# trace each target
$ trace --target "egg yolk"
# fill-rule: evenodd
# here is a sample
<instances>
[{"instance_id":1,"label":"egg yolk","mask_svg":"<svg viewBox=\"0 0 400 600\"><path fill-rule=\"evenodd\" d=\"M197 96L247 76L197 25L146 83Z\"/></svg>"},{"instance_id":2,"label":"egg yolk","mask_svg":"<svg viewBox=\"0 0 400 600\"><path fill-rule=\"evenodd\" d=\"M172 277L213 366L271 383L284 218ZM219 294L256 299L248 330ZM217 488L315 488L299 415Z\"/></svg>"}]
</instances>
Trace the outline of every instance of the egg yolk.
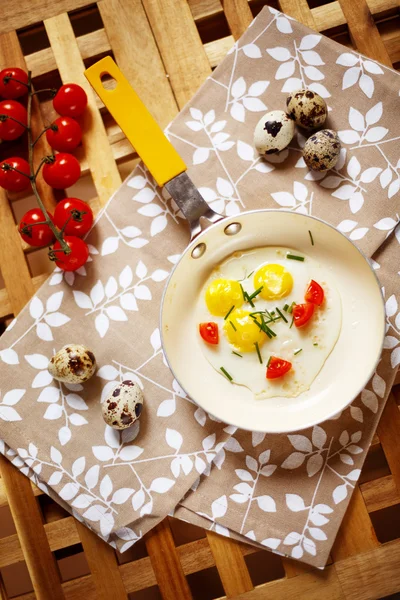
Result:
<instances>
[{"instance_id":1,"label":"egg yolk","mask_svg":"<svg viewBox=\"0 0 400 600\"><path fill-rule=\"evenodd\" d=\"M282 265L276 264L267 264L259 269L254 276L254 284L255 290L262 286L263 286L260 296L267 300L272 300L284 298L286 296L291 292L293 285L293 280L292 276Z\"/></svg>"},{"instance_id":2,"label":"egg yolk","mask_svg":"<svg viewBox=\"0 0 400 600\"><path fill-rule=\"evenodd\" d=\"M206 295L205 296L207 307L211 314L215 316L225 316L232 307L239 308L243 303L243 294L239 283L235 280L221 279L213 280L206 291Z\"/></svg>"},{"instance_id":3,"label":"egg yolk","mask_svg":"<svg viewBox=\"0 0 400 600\"><path fill-rule=\"evenodd\" d=\"M267 338L265 333L258 327L250 316L250 312L240 309L232 311L232 312L224 324L224 332L228 342L234 346L238 350L242 352L247 352L256 351L255 343L257 342L260 347L263 344Z\"/></svg>"}]
</instances>

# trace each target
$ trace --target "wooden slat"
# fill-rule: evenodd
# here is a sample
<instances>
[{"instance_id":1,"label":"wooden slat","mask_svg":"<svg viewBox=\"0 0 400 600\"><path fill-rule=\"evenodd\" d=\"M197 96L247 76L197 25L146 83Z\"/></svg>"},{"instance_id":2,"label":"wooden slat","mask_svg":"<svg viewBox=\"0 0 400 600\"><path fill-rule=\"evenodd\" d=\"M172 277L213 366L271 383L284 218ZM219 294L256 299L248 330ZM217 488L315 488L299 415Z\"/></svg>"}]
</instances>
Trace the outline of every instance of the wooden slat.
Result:
<instances>
[{"instance_id":1,"label":"wooden slat","mask_svg":"<svg viewBox=\"0 0 400 600\"><path fill-rule=\"evenodd\" d=\"M88 96L88 106L83 117L83 137L82 144L100 202L104 205L112 194L121 184L121 179L109 145L101 116L95 104L94 94L83 73L85 69L68 15L64 14L47 20L44 23L53 51L61 77L64 82L74 81L84 88Z\"/></svg>"},{"instance_id":2,"label":"wooden slat","mask_svg":"<svg viewBox=\"0 0 400 600\"><path fill-rule=\"evenodd\" d=\"M233 598L254 588L242 553L238 542L221 536L212 532L207 532L207 538L222 582L227 598Z\"/></svg>"},{"instance_id":3,"label":"wooden slat","mask_svg":"<svg viewBox=\"0 0 400 600\"><path fill-rule=\"evenodd\" d=\"M166 519L154 527L145 537L146 545L157 581L164 600L190 600L192 597L189 586L185 577L174 542L171 530Z\"/></svg>"},{"instance_id":4,"label":"wooden slat","mask_svg":"<svg viewBox=\"0 0 400 600\"><path fill-rule=\"evenodd\" d=\"M244 33L250 24L253 18L248 2L248 0L221 0L224 11L229 27L234 38L237 39Z\"/></svg>"},{"instance_id":5,"label":"wooden slat","mask_svg":"<svg viewBox=\"0 0 400 600\"><path fill-rule=\"evenodd\" d=\"M279 0L279 5L281 10L290 16L294 18L306 26L317 31L317 27L311 11L308 5L307 0Z\"/></svg>"},{"instance_id":6,"label":"wooden slat","mask_svg":"<svg viewBox=\"0 0 400 600\"><path fill-rule=\"evenodd\" d=\"M201 40L187 3L180 0L142 0L145 10L153 31L175 95L179 108L183 107L199 88L211 71Z\"/></svg>"},{"instance_id":7,"label":"wooden slat","mask_svg":"<svg viewBox=\"0 0 400 600\"><path fill-rule=\"evenodd\" d=\"M393 65L375 24L368 6L366 0L358 0L354 3L347 0L339 0L342 9L349 28L350 35L355 45L360 52L390 67Z\"/></svg>"},{"instance_id":8,"label":"wooden slat","mask_svg":"<svg viewBox=\"0 0 400 600\"><path fill-rule=\"evenodd\" d=\"M177 106L163 66L161 58L142 4L141 0L132 0L128 3L124 0L102 0L98 4L108 38L116 60L119 66L136 91L160 125L165 128L177 113ZM121 27L121 22L130 22L129 28Z\"/></svg>"},{"instance_id":9,"label":"wooden slat","mask_svg":"<svg viewBox=\"0 0 400 600\"><path fill-rule=\"evenodd\" d=\"M0 33L8 32L27 27L45 19L52 17L71 10L75 10L88 4L88 0L57 0L57 2L51 2L47 0L29 0L29 4L22 2L15 2L15 0L3 0L1 6L2 15L7 15L7 18L0 19Z\"/></svg>"},{"instance_id":10,"label":"wooden slat","mask_svg":"<svg viewBox=\"0 0 400 600\"><path fill-rule=\"evenodd\" d=\"M1 477L0 478L0 508L4 507L4 506L8 505L8 503L5 486L3 481ZM31 484L33 493L36 496L41 495L44 493L32 483Z\"/></svg>"},{"instance_id":11,"label":"wooden slat","mask_svg":"<svg viewBox=\"0 0 400 600\"><path fill-rule=\"evenodd\" d=\"M373 600L385 597L391 594L396 594L400 589L400 540L395 542L391 542L374 551L369 552L354 556L344 561L339 561L335 566L338 578L344 593L346 600Z\"/></svg>"},{"instance_id":12,"label":"wooden slat","mask_svg":"<svg viewBox=\"0 0 400 600\"><path fill-rule=\"evenodd\" d=\"M356 486L346 513L343 520L334 544L332 550L332 555L335 561L343 559L375 548L379 546L376 536L361 493L357 485Z\"/></svg>"},{"instance_id":13,"label":"wooden slat","mask_svg":"<svg viewBox=\"0 0 400 600\"><path fill-rule=\"evenodd\" d=\"M400 493L396 487L394 479L392 475L390 475L362 484L360 487L367 509L369 513L398 504L400 505Z\"/></svg>"},{"instance_id":14,"label":"wooden slat","mask_svg":"<svg viewBox=\"0 0 400 600\"><path fill-rule=\"evenodd\" d=\"M385 406L377 431L387 461L389 465L398 494L400 494L400 446L399 442L400 428L400 412L393 394L390 394Z\"/></svg>"}]
</instances>

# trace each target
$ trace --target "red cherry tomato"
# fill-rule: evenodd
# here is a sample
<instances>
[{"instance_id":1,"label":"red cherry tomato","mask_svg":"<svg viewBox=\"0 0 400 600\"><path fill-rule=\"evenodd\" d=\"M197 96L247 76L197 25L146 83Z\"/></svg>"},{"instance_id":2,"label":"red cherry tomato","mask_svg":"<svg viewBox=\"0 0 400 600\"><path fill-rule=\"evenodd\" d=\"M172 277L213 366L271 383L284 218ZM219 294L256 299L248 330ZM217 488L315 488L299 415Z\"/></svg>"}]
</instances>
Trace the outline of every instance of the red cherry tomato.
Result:
<instances>
[{"instance_id":1,"label":"red cherry tomato","mask_svg":"<svg viewBox=\"0 0 400 600\"><path fill-rule=\"evenodd\" d=\"M66 198L58 203L54 215L54 221L59 229L63 229L64 233L67 235L82 237L89 231L93 223L93 213L89 205L85 202L76 198ZM63 228L67 221L69 222L64 229Z\"/></svg>"},{"instance_id":2,"label":"red cherry tomato","mask_svg":"<svg viewBox=\"0 0 400 600\"><path fill-rule=\"evenodd\" d=\"M43 165L43 178L47 184L56 189L64 189L74 185L80 176L81 170L78 160L72 155L67 153L60 153L55 156L54 162Z\"/></svg>"},{"instance_id":3,"label":"red cherry tomato","mask_svg":"<svg viewBox=\"0 0 400 600\"><path fill-rule=\"evenodd\" d=\"M32 246L39 247L47 246L54 241L55 237L50 227L46 224L38 225L34 223L41 223L46 220L43 213L39 208L34 208L26 213L22 218L19 225L19 232L23 240ZM49 218L53 219L51 214Z\"/></svg>"},{"instance_id":4,"label":"red cherry tomato","mask_svg":"<svg viewBox=\"0 0 400 600\"><path fill-rule=\"evenodd\" d=\"M324 297L324 291L322 287L315 280L311 280L306 292L305 297L305 301L319 306L323 303Z\"/></svg>"},{"instance_id":5,"label":"red cherry tomato","mask_svg":"<svg viewBox=\"0 0 400 600\"><path fill-rule=\"evenodd\" d=\"M51 147L56 150L62 152L68 152L76 148L80 143L82 136L82 131L79 123L72 118L68 117L60 117L55 120L50 129L46 130L46 138Z\"/></svg>"},{"instance_id":6,"label":"red cherry tomato","mask_svg":"<svg viewBox=\"0 0 400 600\"><path fill-rule=\"evenodd\" d=\"M0 164L0 187L1 187L8 191L19 192L27 188L30 184L30 171L28 162L24 159L19 157L13 157L3 160ZM9 168L10 167L17 169L26 175L17 172Z\"/></svg>"},{"instance_id":7,"label":"red cherry tomato","mask_svg":"<svg viewBox=\"0 0 400 600\"><path fill-rule=\"evenodd\" d=\"M65 271L75 271L85 264L89 255L88 245L81 239L74 236L64 236L65 241L71 250L71 254L66 254L62 252L55 252L55 263L57 266ZM53 245L53 250L60 250L61 246L58 241Z\"/></svg>"},{"instance_id":8,"label":"red cherry tomato","mask_svg":"<svg viewBox=\"0 0 400 600\"><path fill-rule=\"evenodd\" d=\"M87 96L82 87L73 83L61 86L53 100L54 109L61 115L75 118L81 115L85 109L87 104Z\"/></svg>"},{"instance_id":9,"label":"red cherry tomato","mask_svg":"<svg viewBox=\"0 0 400 600\"><path fill-rule=\"evenodd\" d=\"M292 368L292 364L290 362L278 357L272 356L267 367L266 376L267 379L275 379L281 377L287 373Z\"/></svg>"},{"instance_id":10,"label":"red cherry tomato","mask_svg":"<svg viewBox=\"0 0 400 600\"><path fill-rule=\"evenodd\" d=\"M213 345L217 345L219 341L218 323L213 322L203 323L199 324L199 330L200 334L204 341L208 343Z\"/></svg>"},{"instance_id":11,"label":"red cherry tomato","mask_svg":"<svg viewBox=\"0 0 400 600\"><path fill-rule=\"evenodd\" d=\"M28 76L26 72L19 68L15 67L13 68L7 68L0 71L0 94L3 98L12 99L18 98L28 93L28 86L23 84L28 84ZM10 77L14 79L7 79Z\"/></svg>"},{"instance_id":12,"label":"red cherry tomato","mask_svg":"<svg viewBox=\"0 0 400 600\"><path fill-rule=\"evenodd\" d=\"M294 319L294 325L298 328L303 326L308 323L312 316L314 312L315 305L311 303L306 303L304 304L299 304L294 306L292 314Z\"/></svg>"},{"instance_id":13,"label":"red cherry tomato","mask_svg":"<svg viewBox=\"0 0 400 600\"><path fill-rule=\"evenodd\" d=\"M27 112L24 106L15 100L5 100L0 103L0 139L8 141L16 139L24 133L25 129L24 125L27 126Z\"/></svg>"}]
</instances>

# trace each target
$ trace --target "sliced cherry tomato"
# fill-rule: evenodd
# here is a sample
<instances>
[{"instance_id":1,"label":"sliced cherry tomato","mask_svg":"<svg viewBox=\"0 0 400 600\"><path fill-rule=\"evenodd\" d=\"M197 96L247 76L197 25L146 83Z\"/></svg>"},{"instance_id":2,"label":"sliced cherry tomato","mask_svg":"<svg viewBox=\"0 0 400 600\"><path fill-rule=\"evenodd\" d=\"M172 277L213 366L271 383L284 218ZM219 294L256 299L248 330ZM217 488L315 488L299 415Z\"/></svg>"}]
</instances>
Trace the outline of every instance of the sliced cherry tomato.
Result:
<instances>
[{"instance_id":1,"label":"sliced cherry tomato","mask_svg":"<svg viewBox=\"0 0 400 600\"><path fill-rule=\"evenodd\" d=\"M0 94L3 98L12 99L18 98L28 93L28 86L23 84L28 84L28 76L25 71L16 67L11 68L7 68L0 71Z\"/></svg>"},{"instance_id":2,"label":"sliced cherry tomato","mask_svg":"<svg viewBox=\"0 0 400 600\"><path fill-rule=\"evenodd\" d=\"M311 280L306 292L305 297L305 301L319 306L323 303L324 297L324 291L322 287L315 280Z\"/></svg>"},{"instance_id":3,"label":"sliced cherry tomato","mask_svg":"<svg viewBox=\"0 0 400 600\"><path fill-rule=\"evenodd\" d=\"M39 247L47 246L54 241L55 237L50 227L46 224L42 224L38 225L37 223L41 223L46 220L43 212L38 208L34 208L26 213L22 218L19 225L19 232L23 240L32 246ZM51 220L53 216L49 214Z\"/></svg>"},{"instance_id":4,"label":"sliced cherry tomato","mask_svg":"<svg viewBox=\"0 0 400 600\"><path fill-rule=\"evenodd\" d=\"M294 325L298 328L303 326L308 323L314 313L315 305L311 303L307 303L303 304L294 305L292 314L294 319Z\"/></svg>"},{"instance_id":5,"label":"sliced cherry tomato","mask_svg":"<svg viewBox=\"0 0 400 600\"><path fill-rule=\"evenodd\" d=\"M55 264L64 271L75 271L85 264L89 255L89 250L87 244L80 238L73 236L64 236L65 241L72 251L69 255L62 252L55 252ZM61 246L58 241L53 245L53 250L60 250Z\"/></svg>"},{"instance_id":6,"label":"sliced cherry tomato","mask_svg":"<svg viewBox=\"0 0 400 600\"><path fill-rule=\"evenodd\" d=\"M69 187L76 183L80 176L81 170L78 160L72 155L67 153L60 153L54 156L56 157L54 161L43 166L43 178L47 184L56 189L64 189Z\"/></svg>"},{"instance_id":7,"label":"sliced cherry tomato","mask_svg":"<svg viewBox=\"0 0 400 600\"><path fill-rule=\"evenodd\" d=\"M53 100L54 109L61 115L75 118L81 115L85 110L87 103L87 95L81 86L73 83L61 86Z\"/></svg>"},{"instance_id":8,"label":"sliced cherry tomato","mask_svg":"<svg viewBox=\"0 0 400 600\"><path fill-rule=\"evenodd\" d=\"M51 147L56 150L62 152L68 152L76 148L80 143L82 136L82 131L78 122L72 118L63 116L56 119L54 122L46 132L46 138Z\"/></svg>"},{"instance_id":9,"label":"sliced cherry tomato","mask_svg":"<svg viewBox=\"0 0 400 600\"><path fill-rule=\"evenodd\" d=\"M5 100L0 103L0 139L9 141L16 139L22 135L25 131L27 123L27 112L24 106L15 100Z\"/></svg>"},{"instance_id":10,"label":"sliced cherry tomato","mask_svg":"<svg viewBox=\"0 0 400 600\"><path fill-rule=\"evenodd\" d=\"M63 229L64 233L67 235L82 237L89 231L93 223L93 213L89 205L85 202L76 198L66 198L58 203L54 215L54 221L59 229ZM63 228L68 220L68 224Z\"/></svg>"},{"instance_id":11,"label":"sliced cherry tomato","mask_svg":"<svg viewBox=\"0 0 400 600\"><path fill-rule=\"evenodd\" d=\"M206 323L201 323L199 326L199 330L200 334L204 341L210 344L217 345L219 340L218 324L214 322L208 322Z\"/></svg>"},{"instance_id":12,"label":"sliced cherry tomato","mask_svg":"<svg viewBox=\"0 0 400 600\"><path fill-rule=\"evenodd\" d=\"M266 379L275 379L281 377L287 373L292 368L292 364L290 362L278 357L272 356L269 362L266 373Z\"/></svg>"},{"instance_id":13,"label":"sliced cherry tomato","mask_svg":"<svg viewBox=\"0 0 400 600\"><path fill-rule=\"evenodd\" d=\"M28 162L24 159L20 157L12 157L5 160L0 163L0 187L1 187L8 191L19 192L30 186L30 171ZM20 173L12 169L17 169L22 172Z\"/></svg>"}]
</instances>

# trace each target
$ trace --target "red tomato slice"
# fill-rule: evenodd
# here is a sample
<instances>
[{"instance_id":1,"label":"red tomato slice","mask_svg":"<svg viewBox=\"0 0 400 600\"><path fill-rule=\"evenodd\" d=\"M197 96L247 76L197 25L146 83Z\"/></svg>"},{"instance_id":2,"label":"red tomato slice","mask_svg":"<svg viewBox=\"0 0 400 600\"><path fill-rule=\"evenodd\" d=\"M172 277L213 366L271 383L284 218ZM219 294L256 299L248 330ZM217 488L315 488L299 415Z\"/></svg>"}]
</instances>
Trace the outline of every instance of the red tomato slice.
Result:
<instances>
[{"instance_id":1,"label":"red tomato slice","mask_svg":"<svg viewBox=\"0 0 400 600\"><path fill-rule=\"evenodd\" d=\"M311 280L309 285L305 294L305 301L319 306L323 303L324 297L324 291L322 287L315 280Z\"/></svg>"},{"instance_id":2,"label":"red tomato slice","mask_svg":"<svg viewBox=\"0 0 400 600\"><path fill-rule=\"evenodd\" d=\"M292 364L288 361L285 360L278 357L272 356L269 362L266 373L266 379L275 379L281 377L290 371Z\"/></svg>"},{"instance_id":3,"label":"red tomato slice","mask_svg":"<svg viewBox=\"0 0 400 600\"><path fill-rule=\"evenodd\" d=\"M292 312L294 320L294 325L298 328L303 326L308 323L314 313L315 305L307 302L308 303L295 305Z\"/></svg>"},{"instance_id":4,"label":"red tomato slice","mask_svg":"<svg viewBox=\"0 0 400 600\"><path fill-rule=\"evenodd\" d=\"M199 324L199 330L200 334L204 341L210 344L217 345L219 341L218 324L214 322L209 322L207 323L203 323Z\"/></svg>"}]
</instances>

